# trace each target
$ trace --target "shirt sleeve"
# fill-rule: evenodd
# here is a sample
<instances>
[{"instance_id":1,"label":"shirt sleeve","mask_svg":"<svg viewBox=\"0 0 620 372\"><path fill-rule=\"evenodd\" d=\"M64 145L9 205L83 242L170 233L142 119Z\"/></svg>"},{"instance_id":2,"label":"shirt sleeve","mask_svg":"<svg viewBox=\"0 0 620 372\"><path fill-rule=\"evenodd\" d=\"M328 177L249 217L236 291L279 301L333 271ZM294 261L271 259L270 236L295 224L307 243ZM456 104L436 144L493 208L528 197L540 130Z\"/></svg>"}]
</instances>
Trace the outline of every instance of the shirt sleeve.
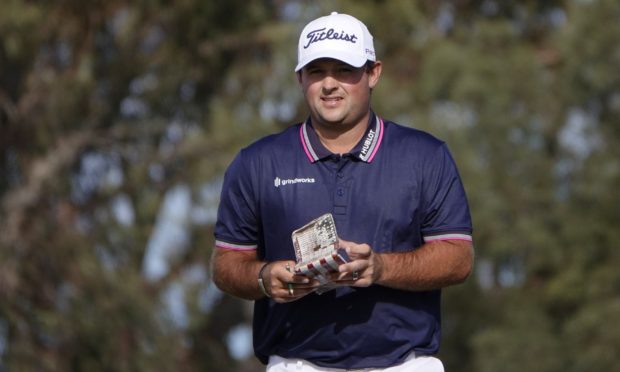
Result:
<instances>
[{"instance_id":1,"label":"shirt sleeve","mask_svg":"<svg viewBox=\"0 0 620 372\"><path fill-rule=\"evenodd\" d=\"M257 199L253 181L253 175L241 151L232 162L225 174L223 183L215 228L215 246L220 249L239 250L256 250L258 239Z\"/></svg>"},{"instance_id":2,"label":"shirt sleeve","mask_svg":"<svg viewBox=\"0 0 620 372\"><path fill-rule=\"evenodd\" d=\"M463 240L472 241L472 224L466 194L455 163L445 143L438 147L430 160L426 161L423 167L424 178L422 183L423 205L422 235L425 243L440 240Z\"/></svg>"}]
</instances>

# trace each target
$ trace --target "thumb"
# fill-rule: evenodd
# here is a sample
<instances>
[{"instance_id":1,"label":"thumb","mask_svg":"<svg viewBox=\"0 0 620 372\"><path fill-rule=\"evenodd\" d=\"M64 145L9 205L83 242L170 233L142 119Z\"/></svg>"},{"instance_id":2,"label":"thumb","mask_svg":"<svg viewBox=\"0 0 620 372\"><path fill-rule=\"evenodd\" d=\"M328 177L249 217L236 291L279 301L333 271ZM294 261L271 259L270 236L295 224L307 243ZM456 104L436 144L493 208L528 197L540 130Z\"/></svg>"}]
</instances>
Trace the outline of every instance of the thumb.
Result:
<instances>
[{"instance_id":1,"label":"thumb","mask_svg":"<svg viewBox=\"0 0 620 372\"><path fill-rule=\"evenodd\" d=\"M365 244L359 244L341 239L337 242L339 243L339 247L345 249L347 253L352 260L368 257L371 253L371 249L369 245Z\"/></svg>"}]
</instances>

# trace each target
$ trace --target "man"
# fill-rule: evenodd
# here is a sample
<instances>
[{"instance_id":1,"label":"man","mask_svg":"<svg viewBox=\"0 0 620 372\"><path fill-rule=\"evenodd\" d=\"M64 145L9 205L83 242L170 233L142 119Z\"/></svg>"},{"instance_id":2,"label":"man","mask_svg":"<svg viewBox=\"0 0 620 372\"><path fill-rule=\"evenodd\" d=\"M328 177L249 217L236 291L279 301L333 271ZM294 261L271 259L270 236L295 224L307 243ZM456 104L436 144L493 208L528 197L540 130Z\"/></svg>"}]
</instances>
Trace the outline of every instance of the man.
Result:
<instances>
[{"instance_id":1,"label":"man","mask_svg":"<svg viewBox=\"0 0 620 372\"><path fill-rule=\"evenodd\" d=\"M213 279L221 290L241 298L255 300L253 332L255 354L267 367L267 371L336 371L340 370L389 371L444 371L441 362L433 356L438 351L440 339L440 288L464 281L471 271L473 259L472 228L466 197L455 165L444 143L426 133L384 120L370 109L371 93L381 75L382 63L376 60L372 37L365 25L351 15L334 13L308 23L299 38L297 74L310 114L305 122L260 140L241 151L226 172L215 231L216 247L213 257ZM337 288L322 294L314 293L320 282L290 272L296 262L291 232L325 213L332 213L340 238L338 247L346 249L351 261L342 265L330 279L339 284Z\"/></svg>"}]
</instances>

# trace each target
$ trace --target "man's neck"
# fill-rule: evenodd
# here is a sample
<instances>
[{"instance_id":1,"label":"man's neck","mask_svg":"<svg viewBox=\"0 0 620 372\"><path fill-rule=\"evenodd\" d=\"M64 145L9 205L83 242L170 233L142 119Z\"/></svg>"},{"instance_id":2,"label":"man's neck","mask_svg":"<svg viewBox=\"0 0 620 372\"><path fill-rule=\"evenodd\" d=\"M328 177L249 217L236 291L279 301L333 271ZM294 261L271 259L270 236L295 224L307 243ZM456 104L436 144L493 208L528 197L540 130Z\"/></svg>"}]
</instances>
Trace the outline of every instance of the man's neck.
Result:
<instances>
[{"instance_id":1,"label":"man's neck","mask_svg":"<svg viewBox=\"0 0 620 372\"><path fill-rule=\"evenodd\" d=\"M364 135L369 125L370 112L360 120L359 120L357 124L350 126L339 125L337 124L323 125L313 122L313 126L322 144L330 151L335 154L342 154L349 153L359 142Z\"/></svg>"}]
</instances>

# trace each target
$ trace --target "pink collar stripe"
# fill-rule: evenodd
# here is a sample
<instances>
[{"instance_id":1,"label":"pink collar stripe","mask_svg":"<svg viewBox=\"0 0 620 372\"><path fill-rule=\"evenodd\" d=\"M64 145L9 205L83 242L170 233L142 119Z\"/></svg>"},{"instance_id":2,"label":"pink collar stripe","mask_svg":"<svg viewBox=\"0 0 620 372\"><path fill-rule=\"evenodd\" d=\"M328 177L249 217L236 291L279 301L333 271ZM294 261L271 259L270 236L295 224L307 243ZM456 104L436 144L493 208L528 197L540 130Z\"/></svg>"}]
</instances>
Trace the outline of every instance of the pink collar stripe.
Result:
<instances>
[{"instance_id":1,"label":"pink collar stripe","mask_svg":"<svg viewBox=\"0 0 620 372\"><path fill-rule=\"evenodd\" d=\"M377 153L382 141L384 133L384 121L376 115L375 126L369 130L364 141L365 145L361 153L358 155L361 160L368 163L372 162ZM300 126L299 133L300 139L304 152L309 160L309 161L313 163L319 160L319 157L312 146L308 133L308 122L306 121Z\"/></svg>"},{"instance_id":2,"label":"pink collar stripe","mask_svg":"<svg viewBox=\"0 0 620 372\"><path fill-rule=\"evenodd\" d=\"M304 122L300 127L300 138L304 151L310 162L314 162L318 160L319 159L318 157L312 148L309 140L306 127L307 127L307 122Z\"/></svg>"},{"instance_id":3,"label":"pink collar stripe","mask_svg":"<svg viewBox=\"0 0 620 372\"><path fill-rule=\"evenodd\" d=\"M383 119L382 119L377 116L376 119L377 124L376 128L378 132L378 138L374 144L373 145L373 149L371 153L371 154L366 161L369 163L373 160L381 144L384 132L384 124Z\"/></svg>"}]
</instances>

